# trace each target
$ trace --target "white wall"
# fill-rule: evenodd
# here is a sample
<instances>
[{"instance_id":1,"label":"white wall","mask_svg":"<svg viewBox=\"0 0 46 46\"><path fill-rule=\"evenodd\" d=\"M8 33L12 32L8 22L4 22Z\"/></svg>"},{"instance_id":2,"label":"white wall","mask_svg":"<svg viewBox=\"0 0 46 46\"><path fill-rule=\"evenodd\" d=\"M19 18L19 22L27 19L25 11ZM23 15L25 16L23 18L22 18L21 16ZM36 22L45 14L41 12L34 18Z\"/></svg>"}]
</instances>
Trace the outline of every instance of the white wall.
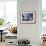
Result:
<instances>
[{"instance_id":1,"label":"white wall","mask_svg":"<svg viewBox=\"0 0 46 46\"><path fill-rule=\"evenodd\" d=\"M41 2L43 1L39 0L18 0L17 3L17 9L18 15L17 13L18 17L18 39L29 39L30 41L33 45L34 46L39 46L40 44L40 36L41 30L40 29L40 25L41 21L40 23L41 19L40 21L41 14L40 16L41 10ZM20 14L21 16L20 12L22 11L36 11L36 24L21 24L20 21Z\"/></svg>"}]
</instances>

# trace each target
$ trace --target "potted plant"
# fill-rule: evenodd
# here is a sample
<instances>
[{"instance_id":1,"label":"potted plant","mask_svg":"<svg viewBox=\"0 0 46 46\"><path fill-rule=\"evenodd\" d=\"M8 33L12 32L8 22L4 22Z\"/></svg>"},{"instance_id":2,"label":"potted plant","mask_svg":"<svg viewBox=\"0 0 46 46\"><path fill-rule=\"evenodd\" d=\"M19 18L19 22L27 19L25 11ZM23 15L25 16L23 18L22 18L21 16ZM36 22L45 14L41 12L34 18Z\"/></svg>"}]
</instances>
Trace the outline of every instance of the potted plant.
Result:
<instances>
[{"instance_id":1,"label":"potted plant","mask_svg":"<svg viewBox=\"0 0 46 46\"><path fill-rule=\"evenodd\" d=\"M0 27L2 27L3 26L5 21L4 20L3 18L0 18Z\"/></svg>"}]
</instances>

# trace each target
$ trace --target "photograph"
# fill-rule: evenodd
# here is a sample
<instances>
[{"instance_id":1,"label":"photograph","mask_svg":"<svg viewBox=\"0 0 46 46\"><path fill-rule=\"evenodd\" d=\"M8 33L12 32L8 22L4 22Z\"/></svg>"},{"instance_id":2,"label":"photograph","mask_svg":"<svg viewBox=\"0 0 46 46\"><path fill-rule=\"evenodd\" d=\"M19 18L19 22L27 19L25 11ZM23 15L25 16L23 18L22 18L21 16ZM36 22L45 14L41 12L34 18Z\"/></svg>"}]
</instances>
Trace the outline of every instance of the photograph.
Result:
<instances>
[{"instance_id":1,"label":"photograph","mask_svg":"<svg viewBox=\"0 0 46 46\"><path fill-rule=\"evenodd\" d=\"M29 12L21 12L21 16L20 19L21 23L35 23L36 16L36 12L35 11L31 12L33 11Z\"/></svg>"}]
</instances>

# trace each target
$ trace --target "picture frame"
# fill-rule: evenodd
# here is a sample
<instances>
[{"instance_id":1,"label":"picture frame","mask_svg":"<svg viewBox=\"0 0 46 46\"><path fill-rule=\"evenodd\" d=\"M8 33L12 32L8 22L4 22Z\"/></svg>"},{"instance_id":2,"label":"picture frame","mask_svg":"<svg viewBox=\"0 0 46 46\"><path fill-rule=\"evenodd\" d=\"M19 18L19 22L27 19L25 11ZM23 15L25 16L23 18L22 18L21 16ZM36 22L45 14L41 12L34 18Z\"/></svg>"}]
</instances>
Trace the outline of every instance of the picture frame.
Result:
<instances>
[{"instance_id":1,"label":"picture frame","mask_svg":"<svg viewBox=\"0 0 46 46\"><path fill-rule=\"evenodd\" d=\"M25 11L27 12L23 11L25 12L21 12L20 17L20 23L23 24L35 24L36 22L36 11L31 11L29 12Z\"/></svg>"}]
</instances>

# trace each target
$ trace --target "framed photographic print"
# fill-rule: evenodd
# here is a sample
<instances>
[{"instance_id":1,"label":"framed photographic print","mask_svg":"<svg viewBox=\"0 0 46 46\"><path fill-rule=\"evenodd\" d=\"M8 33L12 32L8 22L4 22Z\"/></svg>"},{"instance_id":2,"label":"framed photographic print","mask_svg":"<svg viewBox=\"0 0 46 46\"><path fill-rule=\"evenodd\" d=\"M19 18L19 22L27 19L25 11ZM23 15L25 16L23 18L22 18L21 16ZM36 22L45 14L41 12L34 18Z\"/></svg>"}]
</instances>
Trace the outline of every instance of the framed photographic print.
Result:
<instances>
[{"instance_id":1,"label":"framed photographic print","mask_svg":"<svg viewBox=\"0 0 46 46\"><path fill-rule=\"evenodd\" d=\"M32 11L30 12L21 12L20 18L20 22L23 23L31 24L35 24L36 22L36 11Z\"/></svg>"}]
</instances>

